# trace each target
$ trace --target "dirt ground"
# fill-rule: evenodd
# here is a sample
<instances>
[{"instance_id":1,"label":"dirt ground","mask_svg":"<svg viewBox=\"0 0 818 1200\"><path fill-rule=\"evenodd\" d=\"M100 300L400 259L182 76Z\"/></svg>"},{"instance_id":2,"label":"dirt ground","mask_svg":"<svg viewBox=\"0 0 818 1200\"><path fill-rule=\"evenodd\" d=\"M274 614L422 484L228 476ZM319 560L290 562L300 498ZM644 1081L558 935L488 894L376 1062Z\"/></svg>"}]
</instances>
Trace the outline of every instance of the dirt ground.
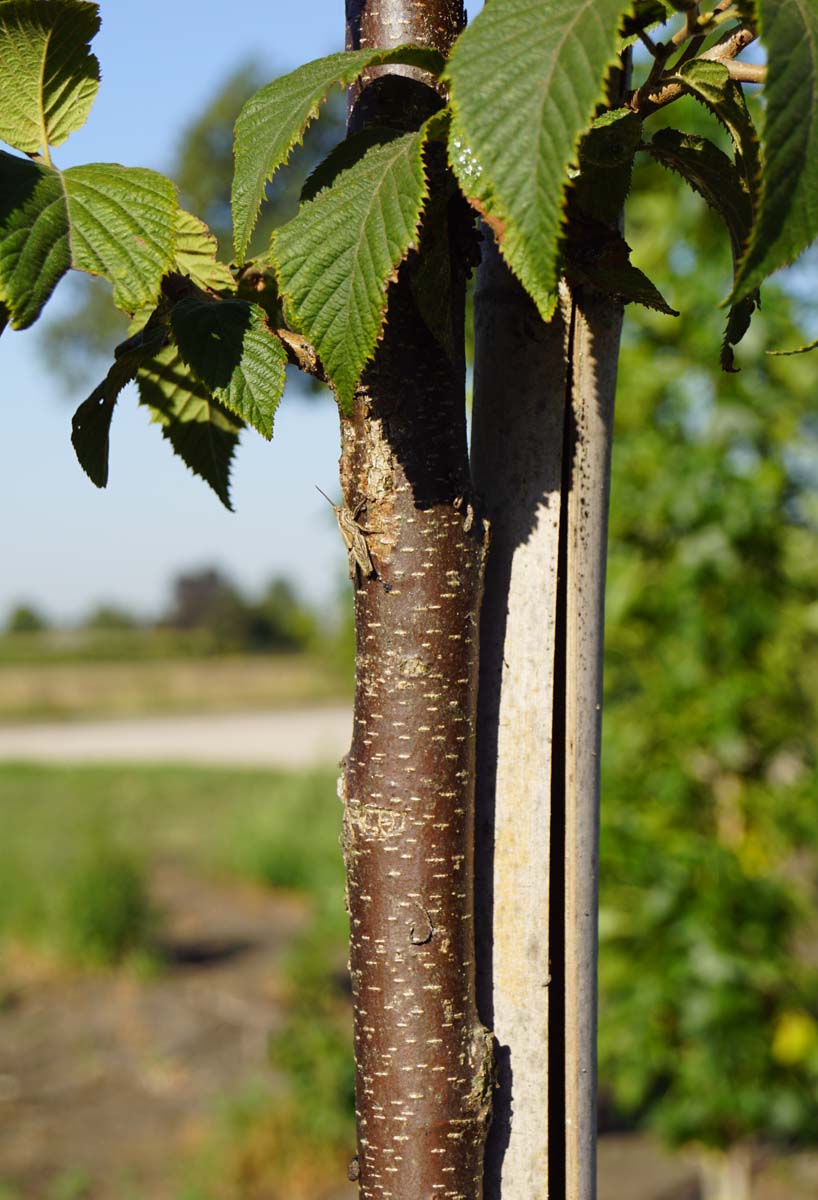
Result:
<instances>
[{"instance_id":1,"label":"dirt ground","mask_svg":"<svg viewBox=\"0 0 818 1200\"><path fill-rule=\"evenodd\" d=\"M266 1037L281 1018L280 957L308 916L301 902L246 886L208 882L166 864L155 874L155 896L165 913L167 970L157 977L141 979L130 974L54 978L17 970L6 984L0 1014L0 1192L30 1200L80 1196L84 1200L129 1200L130 1196L169 1200L178 1196L168 1164L197 1145L219 1100L252 1083L273 1092L280 1083L265 1066ZM601 1139L599 1159L600 1200L697 1200L694 1176L689 1164L663 1154L649 1139L634 1135L607 1135ZM772 1164L760 1182L757 1200L813 1200L818 1194L818 1163L806 1157ZM342 1183L334 1200L354 1200L354 1187ZM81 1190L70 1191L71 1175L87 1182Z\"/></svg>"},{"instance_id":2,"label":"dirt ground","mask_svg":"<svg viewBox=\"0 0 818 1200\"><path fill-rule=\"evenodd\" d=\"M264 1068L266 1039L281 1015L279 988L281 954L307 918L303 903L254 888L206 882L167 865L156 873L153 892L165 916L164 952L170 967L155 978L141 979L132 973L64 978L26 978L26 970L15 972L0 1017L0 1180L18 1189L27 1200L43 1200L56 1180L71 1173L89 1177L92 1200L122 1200L129 1186L136 1195L162 1200L173 1194L167 1168L180 1152L195 1145L203 1125L220 1100L255 1080L273 1090L277 1082Z\"/></svg>"}]
</instances>

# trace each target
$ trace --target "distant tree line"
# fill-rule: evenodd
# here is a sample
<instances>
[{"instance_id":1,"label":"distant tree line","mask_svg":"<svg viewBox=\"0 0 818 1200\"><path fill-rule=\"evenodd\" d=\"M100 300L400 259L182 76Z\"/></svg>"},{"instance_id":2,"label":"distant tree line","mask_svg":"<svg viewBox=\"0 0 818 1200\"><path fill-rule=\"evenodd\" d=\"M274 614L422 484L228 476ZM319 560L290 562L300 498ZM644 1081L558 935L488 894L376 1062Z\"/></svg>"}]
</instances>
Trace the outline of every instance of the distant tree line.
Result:
<instances>
[{"instance_id":1,"label":"distant tree line","mask_svg":"<svg viewBox=\"0 0 818 1200\"><path fill-rule=\"evenodd\" d=\"M280 576L273 577L256 597L248 595L225 573L213 565L175 576L171 586L171 602L158 620L148 619L120 606L102 604L92 609L78 627L87 633L100 635L157 630L197 635L202 649L214 652L294 652L312 649L323 639L326 622L301 598L291 582ZM56 627L41 608L31 603L21 603L11 610L5 624L5 634L34 636L47 633Z\"/></svg>"}]
</instances>

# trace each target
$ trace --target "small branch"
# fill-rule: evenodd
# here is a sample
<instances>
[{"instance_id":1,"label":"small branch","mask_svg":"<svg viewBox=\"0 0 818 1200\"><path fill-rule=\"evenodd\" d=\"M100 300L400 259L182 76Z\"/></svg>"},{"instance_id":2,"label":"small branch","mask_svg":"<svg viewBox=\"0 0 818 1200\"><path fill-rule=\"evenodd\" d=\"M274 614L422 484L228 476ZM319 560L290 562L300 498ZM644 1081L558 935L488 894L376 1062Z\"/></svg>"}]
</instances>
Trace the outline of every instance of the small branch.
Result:
<instances>
[{"instance_id":1,"label":"small branch","mask_svg":"<svg viewBox=\"0 0 818 1200\"><path fill-rule=\"evenodd\" d=\"M644 29L638 31L638 36L640 40L654 59L660 56L661 50Z\"/></svg>"},{"instance_id":2,"label":"small branch","mask_svg":"<svg viewBox=\"0 0 818 1200\"><path fill-rule=\"evenodd\" d=\"M720 61L724 59L732 59L736 57L754 41L757 35L753 30L746 26L742 26L736 29L725 32L719 42L701 55L703 59Z\"/></svg>"},{"instance_id":3,"label":"small branch","mask_svg":"<svg viewBox=\"0 0 818 1200\"><path fill-rule=\"evenodd\" d=\"M700 19L699 30L706 35L711 34L728 22L740 23L742 17L732 0L721 0L710 13Z\"/></svg>"},{"instance_id":4,"label":"small branch","mask_svg":"<svg viewBox=\"0 0 818 1200\"><path fill-rule=\"evenodd\" d=\"M732 61L727 60L724 64L733 80L755 84L762 84L766 81L767 75L766 65Z\"/></svg>"},{"instance_id":5,"label":"small branch","mask_svg":"<svg viewBox=\"0 0 818 1200\"><path fill-rule=\"evenodd\" d=\"M688 8L685 15L685 24L671 37L671 47L679 47L692 38L699 34L700 30L699 25L699 20L698 3L693 3Z\"/></svg>"},{"instance_id":6,"label":"small branch","mask_svg":"<svg viewBox=\"0 0 818 1200\"><path fill-rule=\"evenodd\" d=\"M686 40L695 37L699 31L699 8L698 3L690 5L686 13L685 24L683 28L683 32Z\"/></svg>"},{"instance_id":7,"label":"small branch","mask_svg":"<svg viewBox=\"0 0 818 1200\"><path fill-rule=\"evenodd\" d=\"M758 69L754 64L734 63L734 59L755 40L757 34L746 26L727 32L722 40L699 56L701 61L714 61L724 63L733 78L743 82L762 83L764 77L758 78ZM626 102L631 109L645 117L679 98L685 90L682 84L671 79L659 86L651 86L650 76L644 85L633 94Z\"/></svg>"},{"instance_id":8,"label":"small branch","mask_svg":"<svg viewBox=\"0 0 818 1200\"><path fill-rule=\"evenodd\" d=\"M659 44L651 43L652 47L653 61L649 74L639 89L634 92L631 102L634 111L641 111L642 96L647 96L657 89L663 75L665 66L674 48L672 43L666 44Z\"/></svg>"},{"instance_id":9,"label":"small branch","mask_svg":"<svg viewBox=\"0 0 818 1200\"><path fill-rule=\"evenodd\" d=\"M304 337L285 328L277 328L274 332L285 348L289 362L322 382L327 383L329 380L314 348Z\"/></svg>"},{"instance_id":10,"label":"small branch","mask_svg":"<svg viewBox=\"0 0 818 1200\"><path fill-rule=\"evenodd\" d=\"M707 37L728 21L738 22L740 18L735 8L734 0L719 0L719 2L709 14L698 17L693 28L689 28L689 21L678 31L671 40L673 47L684 46L683 52L673 67L674 71L698 54ZM731 30L724 36L730 37L735 30Z\"/></svg>"}]
</instances>

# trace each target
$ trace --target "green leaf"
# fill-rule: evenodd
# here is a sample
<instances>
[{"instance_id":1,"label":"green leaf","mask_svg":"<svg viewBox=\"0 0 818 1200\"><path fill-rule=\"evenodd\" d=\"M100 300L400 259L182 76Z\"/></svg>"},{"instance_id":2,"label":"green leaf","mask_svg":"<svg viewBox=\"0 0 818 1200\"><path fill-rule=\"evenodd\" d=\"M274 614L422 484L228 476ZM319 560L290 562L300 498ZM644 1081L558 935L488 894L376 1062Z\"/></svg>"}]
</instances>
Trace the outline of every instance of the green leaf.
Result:
<instances>
[{"instance_id":1,"label":"green leaf","mask_svg":"<svg viewBox=\"0 0 818 1200\"><path fill-rule=\"evenodd\" d=\"M749 112L741 85L732 80L724 63L698 59L685 63L671 80L682 84L686 90L709 109L728 131L734 143L739 168L743 171L751 198L755 196L761 169L759 152L758 135Z\"/></svg>"},{"instance_id":2,"label":"green leaf","mask_svg":"<svg viewBox=\"0 0 818 1200\"><path fill-rule=\"evenodd\" d=\"M149 319L144 327L116 348L114 362L103 381L79 407L73 417L71 440L80 465L95 485L100 488L106 487L108 478L109 439L112 416L119 394L125 386L135 378L141 365L155 356L168 341L167 320L162 306Z\"/></svg>"},{"instance_id":3,"label":"green leaf","mask_svg":"<svg viewBox=\"0 0 818 1200\"><path fill-rule=\"evenodd\" d=\"M748 252L740 267L732 298L744 297L774 271L792 262L818 235L818 7L813 0L758 0L760 35L767 52L767 80L765 87L764 153L760 208Z\"/></svg>"},{"instance_id":4,"label":"green leaf","mask_svg":"<svg viewBox=\"0 0 818 1200\"><path fill-rule=\"evenodd\" d=\"M741 341L749 328L752 315L756 308L760 306L760 292L756 289L753 293L739 301L730 308L721 347L720 360L721 366L724 371L730 373L735 373L740 369L735 366L734 360L733 347Z\"/></svg>"},{"instance_id":5,"label":"green leaf","mask_svg":"<svg viewBox=\"0 0 818 1200\"><path fill-rule=\"evenodd\" d=\"M747 242L752 222L752 202L746 182L731 159L706 138L666 128L657 131L646 149L657 162L680 175L707 203L724 221L729 232L735 261L739 258Z\"/></svg>"},{"instance_id":6,"label":"green leaf","mask_svg":"<svg viewBox=\"0 0 818 1200\"><path fill-rule=\"evenodd\" d=\"M300 202L304 203L315 198L318 193L331 186L340 172L354 166L366 152L373 147L395 140L402 131L380 126L370 126L348 136L335 147L330 152L316 167L306 179L301 191Z\"/></svg>"},{"instance_id":7,"label":"green leaf","mask_svg":"<svg viewBox=\"0 0 818 1200\"><path fill-rule=\"evenodd\" d=\"M450 186L436 189L426 207L421 232L420 253L412 257L410 268L410 283L415 302L426 325L452 361L456 361L455 333L452 310L452 271L449 223L449 210L457 186L449 173Z\"/></svg>"},{"instance_id":8,"label":"green leaf","mask_svg":"<svg viewBox=\"0 0 818 1200\"><path fill-rule=\"evenodd\" d=\"M581 140L578 153L580 167L595 166L607 169L630 164L641 142L642 126L641 118L628 108L618 108L603 113L593 121L588 132Z\"/></svg>"},{"instance_id":9,"label":"green leaf","mask_svg":"<svg viewBox=\"0 0 818 1200\"><path fill-rule=\"evenodd\" d=\"M453 115L449 158L465 194L484 215L497 236L501 252L547 320L554 309L563 208L569 167L576 162L578 141L589 126L597 106L604 100L607 71L617 58L621 18L631 7L622 0L579 0L571 6L557 0L492 0L458 39L445 74L449 82Z\"/></svg>"},{"instance_id":10,"label":"green leaf","mask_svg":"<svg viewBox=\"0 0 818 1200\"><path fill-rule=\"evenodd\" d=\"M60 171L0 152L0 299L9 310L13 328L24 328L34 321L68 267L107 277L114 285L114 302L128 313L157 299L162 277L173 265L177 201L172 183L154 171L109 164L91 164Z\"/></svg>"},{"instance_id":11,"label":"green leaf","mask_svg":"<svg viewBox=\"0 0 818 1200\"><path fill-rule=\"evenodd\" d=\"M116 305L128 314L157 299L162 276L173 266L175 229L178 207L174 186L169 180L154 171L111 164L88 164L62 172L72 248L71 267L110 279L114 286L113 298Z\"/></svg>"},{"instance_id":12,"label":"green leaf","mask_svg":"<svg viewBox=\"0 0 818 1200\"><path fill-rule=\"evenodd\" d=\"M572 285L589 284L598 291L627 303L634 302L672 316L679 316L678 312L670 307L647 276L630 262L630 248L620 233L601 222L585 218L579 214L572 214L565 246L565 269L567 278Z\"/></svg>"},{"instance_id":13,"label":"green leaf","mask_svg":"<svg viewBox=\"0 0 818 1200\"><path fill-rule=\"evenodd\" d=\"M228 266L217 259L217 241L204 222L192 214L180 209L177 213L174 264L180 274L188 276L198 287L217 292L235 289L235 282Z\"/></svg>"},{"instance_id":14,"label":"green leaf","mask_svg":"<svg viewBox=\"0 0 818 1200\"><path fill-rule=\"evenodd\" d=\"M368 360L372 357L385 319L388 284L415 241L427 189L423 160L424 131L406 134L368 150L356 164L339 174L332 185L302 207L297 216L273 235L272 252L286 309L295 327L311 341L333 383L343 411L349 411L355 387Z\"/></svg>"},{"instance_id":15,"label":"green leaf","mask_svg":"<svg viewBox=\"0 0 818 1200\"><path fill-rule=\"evenodd\" d=\"M97 488L106 488L108 480L109 446L110 428L116 399L104 396L104 385L100 385L77 409L73 417L71 439L79 464Z\"/></svg>"},{"instance_id":16,"label":"green leaf","mask_svg":"<svg viewBox=\"0 0 818 1200\"><path fill-rule=\"evenodd\" d=\"M622 37L630 39L635 38L639 31L646 30L652 25L666 22L669 17L669 10L667 5L658 0L635 0L622 22L621 31Z\"/></svg>"},{"instance_id":17,"label":"green leaf","mask_svg":"<svg viewBox=\"0 0 818 1200\"><path fill-rule=\"evenodd\" d=\"M653 158L667 168L681 175L690 185L724 221L730 236L735 271L748 240L752 223L752 203L747 182L733 161L707 139L670 129L661 129L646 148ZM726 372L735 371L732 347L738 343L747 331L752 314L760 300L755 291L730 308L722 346L721 365Z\"/></svg>"},{"instance_id":18,"label":"green leaf","mask_svg":"<svg viewBox=\"0 0 818 1200\"><path fill-rule=\"evenodd\" d=\"M604 113L594 121L588 133L583 138L578 149L579 173L572 183L572 198L586 214L610 225L617 225L630 188L634 156L641 143L642 122L638 115L627 109L621 108Z\"/></svg>"},{"instance_id":19,"label":"green leaf","mask_svg":"<svg viewBox=\"0 0 818 1200\"><path fill-rule=\"evenodd\" d=\"M137 377L141 403L148 407L175 451L191 469L211 486L227 508L231 508L229 493L231 459L244 423L215 400L181 357L178 347L169 341L168 304L164 299L155 311L142 309L131 324L132 335L117 348L115 361L104 380L78 409L73 420L72 442L82 467L98 487L105 487L108 479L109 438L112 415L120 392L127 382Z\"/></svg>"},{"instance_id":20,"label":"green leaf","mask_svg":"<svg viewBox=\"0 0 818 1200\"><path fill-rule=\"evenodd\" d=\"M262 308L239 299L216 301L191 297L175 303L170 316L172 331L182 357L214 397L250 424L267 439L271 439L275 412L284 389L287 355L279 339L268 330Z\"/></svg>"},{"instance_id":21,"label":"green leaf","mask_svg":"<svg viewBox=\"0 0 818 1200\"><path fill-rule=\"evenodd\" d=\"M137 376L141 402L150 410L154 422L158 423L174 451L190 469L210 486L225 506L232 511L230 496L230 470L243 422L216 401L183 361L177 346L170 343L150 363L140 369Z\"/></svg>"},{"instance_id":22,"label":"green leaf","mask_svg":"<svg viewBox=\"0 0 818 1200\"><path fill-rule=\"evenodd\" d=\"M370 66L391 63L403 63L416 66L436 74L442 69L443 59L435 50L413 46L405 46L390 50L361 50L334 54L309 63L265 86L247 102L241 112L235 127L235 171L232 198L236 260L240 263L244 260L267 183L279 167L284 164L295 146L301 143L305 130L334 86L349 86Z\"/></svg>"},{"instance_id":23,"label":"green leaf","mask_svg":"<svg viewBox=\"0 0 818 1200\"><path fill-rule=\"evenodd\" d=\"M99 86L99 64L88 45L100 28L99 5L81 0L9 0L0 7L0 139L26 154L42 153L48 158L48 145L57 146L85 122Z\"/></svg>"},{"instance_id":24,"label":"green leaf","mask_svg":"<svg viewBox=\"0 0 818 1200\"><path fill-rule=\"evenodd\" d=\"M61 180L56 172L24 159L0 151L0 299L8 311L12 329L26 328L36 320L59 280L71 265L68 221Z\"/></svg>"}]
</instances>

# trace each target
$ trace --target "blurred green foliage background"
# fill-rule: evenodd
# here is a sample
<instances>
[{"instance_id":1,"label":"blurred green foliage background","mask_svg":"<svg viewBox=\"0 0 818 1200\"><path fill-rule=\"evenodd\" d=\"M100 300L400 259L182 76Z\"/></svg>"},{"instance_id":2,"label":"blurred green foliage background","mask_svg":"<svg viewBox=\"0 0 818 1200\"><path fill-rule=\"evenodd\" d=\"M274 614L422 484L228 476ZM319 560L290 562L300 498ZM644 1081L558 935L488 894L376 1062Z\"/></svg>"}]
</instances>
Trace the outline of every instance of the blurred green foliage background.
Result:
<instances>
[{"instance_id":1,"label":"blurred green foliage background","mask_svg":"<svg viewBox=\"0 0 818 1200\"><path fill-rule=\"evenodd\" d=\"M818 926L816 922L818 826L818 425L815 357L774 357L764 351L799 346L817 313L775 280L764 289L762 309L737 354L740 374L718 371L719 316L714 308L729 290L730 255L718 220L657 165L638 170L628 212L628 233L639 263L683 313L676 321L629 309L621 360L614 452L607 605L601 884L601 1079L619 1107L672 1142L738 1153L752 1143L814 1141L818 1132ZM671 114L684 128L714 134L691 101ZM815 279L814 263L800 279Z\"/></svg>"}]
</instances>

